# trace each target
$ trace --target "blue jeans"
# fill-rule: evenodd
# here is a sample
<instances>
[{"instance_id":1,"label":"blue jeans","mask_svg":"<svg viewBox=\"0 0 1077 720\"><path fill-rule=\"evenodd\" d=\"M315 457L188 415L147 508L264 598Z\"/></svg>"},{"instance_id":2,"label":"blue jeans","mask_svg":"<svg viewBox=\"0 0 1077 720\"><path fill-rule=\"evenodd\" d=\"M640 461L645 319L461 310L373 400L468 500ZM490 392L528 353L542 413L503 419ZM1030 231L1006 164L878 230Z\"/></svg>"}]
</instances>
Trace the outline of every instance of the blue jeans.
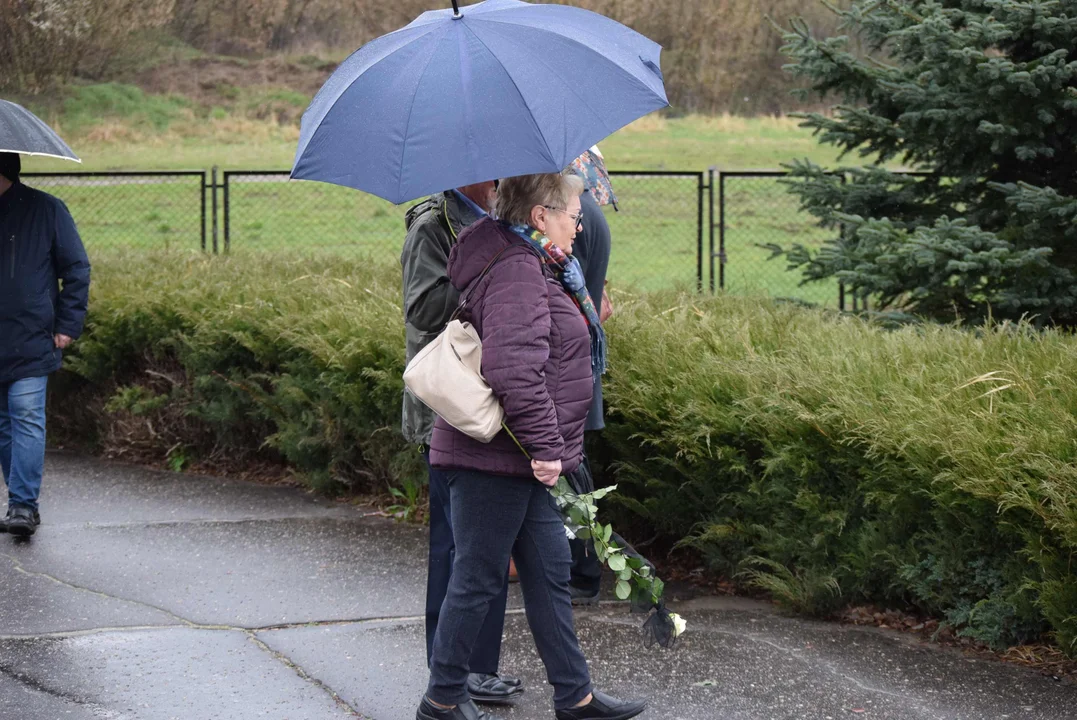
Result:
<instances>
[{"instance_id":1,"label":"blue jeans","mask_svg":"<svg viewBox=\"0 0 1077 720\"><path fill-rule=\"evenodd\" d=\"M37 510L43 474L46 429L45 408L47 377L35 377L0 384L0 464L8 489L9 507L22 506Z\"/></svg>"},{"instance_id":2,"label":"blue jeans","mask_svg":"<svg viewBox=\"0 0 1077 720\"><path fill-rule=\"evenodd\" d=\"M456 552L453 570L434 640L428 698L442 705L455 705L469 701L466 681L473 648L494 601L504 588L510 555L516 560L528 623L554 693L554 708L565 709L580 703L591 691L589 672L575 633L569 586L571 557L562 519L548 490L533 478L498 476L476 471L449 470L448 477Z\"/></svg>"},{"instance_id":3,"label":"blue jeans","mask_svg":"<svg viewBox=\"0 0 1077 720\"><path fill-rule=\"evenodd\" d=\"M426 626L427 662L429 666L438 622L449 585L456 552L451 515L451 500L448 479L449 472L429 466L429 453L425 453L429 471L429 556L426 607ZM501 592L491 603L488 614L474 646L469 663L470 672L484 674L496 674L498 670L507 600L508 583L507 578Z\"/></svg>"}]
</instances>

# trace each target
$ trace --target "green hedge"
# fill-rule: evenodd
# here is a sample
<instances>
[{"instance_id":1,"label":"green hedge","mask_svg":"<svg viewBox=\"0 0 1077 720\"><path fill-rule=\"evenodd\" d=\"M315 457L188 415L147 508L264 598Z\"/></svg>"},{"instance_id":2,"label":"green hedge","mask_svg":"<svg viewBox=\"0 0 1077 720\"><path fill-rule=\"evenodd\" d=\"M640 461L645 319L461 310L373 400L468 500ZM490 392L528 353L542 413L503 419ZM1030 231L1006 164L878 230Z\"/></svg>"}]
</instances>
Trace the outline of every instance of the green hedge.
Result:
<instances>
[{"instance_id":1,"label":"green hedge","mask_svg":"<svg viewBox=\"0 0 1077 720\"><path fill-rule=\"evenodd\" d=\"M611 323L610 422L605 435L615 454L620 506L671 538L697 545L716 569L762 588L797 610L824 614L853 601L918 607L997 647L1029 641L1051 632L1066 651L1077 656L1077 463L1077 338L1010 324L976 331L932 326L885 330L857 319L758 300L671 294L618 297L618 314ZM407 486L422 476L417 454L398 435L403 346L397 265L390 260L287 259L267 257L210 258L176 254L96 257L89 328L50 399L69 409L65 429L105 443L123 443L138 423L155 429L141 440L174 459L217 453L234 458L278 458L321 488Z\"/></svg>"},{"instance_id":2,"label":"green hedge","mask_svg":"<svg viewBox=\"0 0 1077 720\"><path fill-rule=\"evenodd\" d=\"M613 381L607 397L617 416L609 435L621 459L619 480L631 507L669 535L688 538L719 568L766 589L797 610L824 613L849 602L872 601L894 606L911 605L945 618L967 635L997 647L1029 641L1051 631L1068 653L1077 654L1077 361L1077 338L1058 332L1039 333L1026 326L1003 325L974 331L932 325L887 331L857 319L749 299L653 296L623 309L611 334Z\"/></svg>"},{"instance_id":3,"label":"green hedge","mask_svg":"<svg viewBox=\"0 0 1077 720\"><path fill-rule=\"evenodd\" d=\"M421 457L403 442L398 429L405 340L398 300L399 270L383 262L371 264L362 259L213 258L177 253L122 255L96 253L87 331L68 360L66 377L59 377L51 402L71 409L53 414L61 421L60 433L121 445L131 430L133 416L141 417L159 439L160 456L197 458L212 454L230 460L280 458L321 490L345 484L360 489L398 485L419 476Z\"/></svg>"}]
</instances>

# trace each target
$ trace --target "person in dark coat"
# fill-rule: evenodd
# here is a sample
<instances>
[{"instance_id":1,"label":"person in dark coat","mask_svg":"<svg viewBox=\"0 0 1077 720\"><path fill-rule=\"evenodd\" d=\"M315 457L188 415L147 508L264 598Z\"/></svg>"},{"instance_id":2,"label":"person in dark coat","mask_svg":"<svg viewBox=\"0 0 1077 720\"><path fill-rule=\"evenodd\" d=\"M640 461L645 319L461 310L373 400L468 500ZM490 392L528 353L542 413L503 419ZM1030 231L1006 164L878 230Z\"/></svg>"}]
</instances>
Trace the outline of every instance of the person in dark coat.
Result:
<instances>
[{"instance_id":1,"label":"person in dark coat","mask_svg":"<svg viewBox=\"0 0 1077 720\"><path fill-rule=\"evenodd\" d=\"M574 628L568 584L571 558L563 520L549 491L562 473L575 471L583 456L583 428L591 402L594 373L604 369L605 346L596 308L587 291L579 264L569 254L581 219L580 198L584 185L576 175L550 174L509 178L500 183L495 219L487 217L468 228L450 254L448 274L453 286L465 293L463 319L470 321L482 340L482 373L504 409L506 428L486 445L437 418L431 442L430 465L447 473L456 549L453 571L434 640L428 689L416 714L417 720L497 720L476 708L467 690L468 662L481 627L506 578L510 556L515 557L529 625L553 691L557 720L590 720L634 717L645 709L645 701L622 701L593 689Z\"/></svg>"},{"instance_id":2,"label":"person in dark coat","mask_svg":"<svg viewBox=\"0 0 1077 720\"><path fill-rule=\"evenodd\" d=\"M604 291L611 252L611 234L606 218L591 192L587 191L581 195L583 222L574 242L572 255L580 262L589 294L600 304L600 322L604 323L610 309ZM574 604L589 605L598 603L601 580L601 568L592 541L574 538L569 541L573 560L570 576L570 593ZM605 428L601 375L595 373L591 405L585 423L585 433L597 432ZM593 491L594 483L586 454L576 472L580 489Z\"/></svg>"},{"instance_id":3,"label":"person in dark coat","mask_svg":"<svg viewBox=\"0 0 1077 720\"><path fill-rule=\"evenodd\" d=\"M42 482L45 446L45 397L48 376L62 366L62 351L81 336L88 300L91 266L71 215L62 201L48 194L25 186L20 180L21 163L17 153L0 153L0 463L8 490L8 511L2 527L15 536L32 536L40 522L38 503Z\"/></svg>"},{"instance_id":4,"label":"person in dark coat","mask_svg":"<svg viewBox=\"0 0 1077 720\"><path fill-rule=\"evenodd\" d=\"M408 210L405 220L407 233L401 257L403 298L406 333L406 361L410 361L444 329L457 305L459 293L446 276L449 254L463 230L492 210L496 195L496 182L489 181L438 193ZM441 610L451 575L455 551L449 490L444 472L429 465L429 447L436 414L405 389L403 398L402 431L406 440L420 447L428 461L429 495L429 553L425 616L428 663ZM492 604L470 659L469 690L475 701L496 704L507 704L524 691L521 681L512 675L499 673L499 666L508 588L507 582Z\"/></svg>"}]
</instances>

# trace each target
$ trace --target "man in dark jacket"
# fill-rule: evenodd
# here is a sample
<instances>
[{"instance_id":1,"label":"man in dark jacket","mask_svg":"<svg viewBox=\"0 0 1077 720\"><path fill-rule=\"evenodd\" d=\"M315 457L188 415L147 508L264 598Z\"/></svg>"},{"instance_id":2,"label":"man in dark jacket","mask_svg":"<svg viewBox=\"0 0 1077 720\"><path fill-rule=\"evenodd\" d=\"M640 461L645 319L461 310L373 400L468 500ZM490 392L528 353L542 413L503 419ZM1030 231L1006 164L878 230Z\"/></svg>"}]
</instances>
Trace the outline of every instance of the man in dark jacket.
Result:
<instances>
[{"instance_id":1,"label":"man in dark jacket","mask_svg":"<svg viewBox=\"0 0 1077 720\"><path fill-rule=\"evenodd\" d=\"M601 208L588 190L581 195L582 227L577 233L574 241L572 254L580 262L589 293L596 303L601 302L601 316L604 323L609 309L604 293L604 289L611 252L611 236L608 223ZM570 592L574 604L592 604L598 602L601 577L601 566L595 553L592 540L571 539L570 544L573 560L570 579ZM601 376L595 376L592 401L585 424L585 432L595 432L605 428ZM583 474L582 485L594 487L589 462L585 456L577 474Z\"/></svg>"},{"instance_id":2,"label":"man in dark jacket","mask_svg":"<svg viewBox=\"0 0 1077 720\"><path fill-rule=\"evenodd\" d=\"M61 367L63 350L80 336L87 307L90 276L90 264L71 215L62 200L24 185L19 180L21 167L19 154L0 153L0 463L8 490L8 511L1 528L16 536L31 536L40 522L38 500L42 481L45 445L45 394L48 376Z\"/></svg>"},{"instance_id":3,"label":"man in dark jacket","mask_svg":"<svg viewBox=\"0 0 1077 720\"><path fill-rule=\"evenodd\" d=\"M447 270L449 254L462 230L489 213L496 197L496 182L490 181L440 193L411 208L406 215L407 234L401 258L408 362L440 333L457 307L459 294L449 281ZM428 451L436 415L405 388L402 429L405 438L423 449L428 461L430 528L428 578L426 605L426 634L428 663L443 601L448 588L455 552L447 474L429 466ZM519 679L498 673L508 585L493 603L471 657L468 689L475 701L499 704L513 700L523 689Z\"/></svg>"}]
</instances>

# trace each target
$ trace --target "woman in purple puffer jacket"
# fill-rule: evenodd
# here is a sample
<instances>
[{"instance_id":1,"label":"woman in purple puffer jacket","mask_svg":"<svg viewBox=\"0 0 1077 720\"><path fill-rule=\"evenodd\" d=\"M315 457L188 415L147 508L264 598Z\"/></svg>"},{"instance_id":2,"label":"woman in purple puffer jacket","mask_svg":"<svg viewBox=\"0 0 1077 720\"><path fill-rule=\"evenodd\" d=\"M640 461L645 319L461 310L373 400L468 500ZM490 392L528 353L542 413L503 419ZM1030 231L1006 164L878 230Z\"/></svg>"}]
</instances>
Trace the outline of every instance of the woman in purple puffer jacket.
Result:
<instances>
[{"instance_id":1,"label":"woman in purple puffer jacket","mask_svg":"<svg viewBox=\"0 0 1077 720\"><path fill-rule=\"evenodd\" d=\"M605 341L578 263L569 255L581 218L582 180L568 173L515 177L500 182L496 219L484 218L468 228L450 254L448 274L467 306L463 318L472 322L483 341L482 373L505 409L505 423L516 439L503 431L487 445L473 439L438 418L431 442L430 464L447 472L456 549L452 575L433 644L428 691L417 713L417 720L497 720L477 709L467 690L468 660L490 603L503 587L511 555L518 569L528 621L553 690L557 720L629 719L644 711L643 701L622 701L594 690L574 629L569 588L570 551L561 516L548 490L562 474L575 470L583 457L583 429L591 398L594 374L605 367Z\"/></svg>"}]
</instances>

